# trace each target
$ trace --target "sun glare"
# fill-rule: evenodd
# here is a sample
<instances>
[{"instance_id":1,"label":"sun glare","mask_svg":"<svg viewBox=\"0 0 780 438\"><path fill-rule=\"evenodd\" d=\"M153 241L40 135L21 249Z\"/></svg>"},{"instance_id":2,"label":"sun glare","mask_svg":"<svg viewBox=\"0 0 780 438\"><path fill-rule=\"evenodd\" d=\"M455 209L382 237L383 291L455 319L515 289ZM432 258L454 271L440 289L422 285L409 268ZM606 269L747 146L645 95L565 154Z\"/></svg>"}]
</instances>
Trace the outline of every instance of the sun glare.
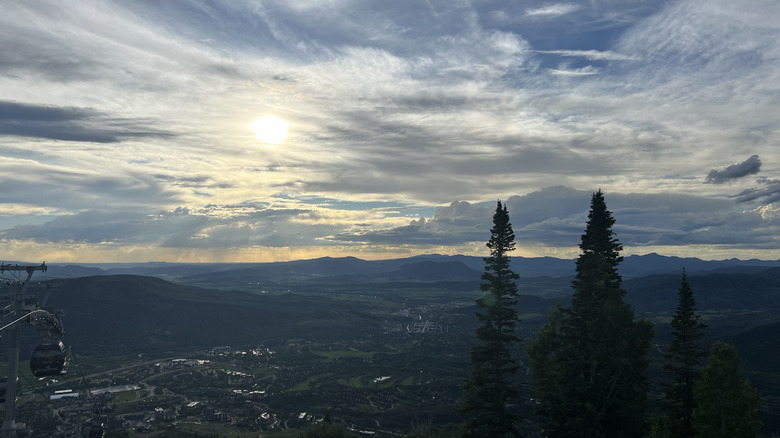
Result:
<instances>
[{"instance_id":1,"label":"sun glare","mask_svg":"<svg viewBox=\"0 0 780 438\"><path fill-rule=\"evenodd\" d=\"M286 121L274 116L267 116L265 117L254 121L251 126L251 129L255 131L257 139L265 143L274 145L279 144L287 137L287 129L289 125Z\"/></svg>"}]
</instances>

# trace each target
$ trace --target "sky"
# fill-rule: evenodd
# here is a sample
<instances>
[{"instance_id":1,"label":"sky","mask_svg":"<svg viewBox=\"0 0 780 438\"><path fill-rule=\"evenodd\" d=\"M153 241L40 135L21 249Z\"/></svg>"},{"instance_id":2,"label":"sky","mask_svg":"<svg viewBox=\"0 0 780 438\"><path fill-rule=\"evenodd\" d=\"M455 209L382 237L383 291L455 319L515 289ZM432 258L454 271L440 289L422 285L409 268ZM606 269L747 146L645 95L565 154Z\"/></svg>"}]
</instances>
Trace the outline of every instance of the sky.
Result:
<instances>
[{"instance_id":1,"label":"sky","mask_svg":"<svg viewBox=\"0 0 780 438\"><path fill-rule=\"evenodd\" d=\"M520 256L576 257L592 193L602 189L625 255L654 253L708 259L780 259L780 3L775 0L596 0L572 2L525 0L438 0L24 1L0 1L0 259L36 262L268 262L331 256L382 259L434 253L484 255L497 199L508 206Z\"/></svg>"}]
</instances>

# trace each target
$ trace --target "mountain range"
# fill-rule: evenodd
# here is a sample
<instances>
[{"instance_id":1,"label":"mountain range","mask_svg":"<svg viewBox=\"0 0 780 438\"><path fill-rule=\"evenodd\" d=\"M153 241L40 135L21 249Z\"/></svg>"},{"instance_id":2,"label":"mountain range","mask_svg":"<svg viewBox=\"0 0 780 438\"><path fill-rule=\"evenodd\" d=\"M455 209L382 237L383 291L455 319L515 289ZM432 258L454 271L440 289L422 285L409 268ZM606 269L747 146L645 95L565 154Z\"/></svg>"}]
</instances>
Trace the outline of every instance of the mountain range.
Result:
<instances>
[{"instance_id":1,"label":"mountain range","mask_svg":"<svg viewBox=\"0 0 780 438\"><path fill-rule=\"evenodd\" d=\"M485 265L481 257L457 255L450 256L433 254L405 258L381 260L364 260L352 257L334 258L329 257L285 262L259 263L169 263L163 262L112 264L49 264L47 273L36 274L36 280L56 278L68 278L96 275L128 274L160 277L185 284L206 284L213 287L233 287L232 283L240 284L242 280L252 279L273 281L333 277L344 279L351 276L425 280L430 279L442 280L465 279L478 280ZM770 268L780 268L780 261L727 259L715 261L648 254L625 257L619 269L624 279L663 274L680 274L684 269L690 274L715 273L754 273ZM557 278L574 276L574 259L512 257L512 267L522 278L547 277Z\"/></svg>"},{"instance_id":2,"label":"mountain range","mask_svg":"<svg viewBox=\"0 0 780 438\"><path fill-rule=\"evenodd\" d=\"M352 323L364 328L375 325L367 305L343 297L375 295L388 302L390 308L405 303L425 305L457 302L459 306L471 306L478 295L483 262L480 257L425 255L410 258L371 261L354 258L325 258L274 263L181 264L176 263L49 265L47 272L34 276L35 283L61 286L47 291L48 305L65 309L72 319L89 321L89 326L114 327L120 334L146 330L141 338L163 338L179 332L210 342L224 339L226 333L240 334L240 341L262 338L263 333L274 332L273 337L297 336L296 324L333 326L324 332L338 337L349 331ZM684 269L695 292L699 309L710 314L728 314L731 322L718 322L723 334L732 335L780 320L780 261L736 260L708 261L651 254L626 257L620 267L627 299L639 314L668 316L675 310L681 275ZM526 307L525 312L544 314L557 303L566 304L571 294L570 281L574 273L574 260L514 257L513 269L520 274L519 289ZM104 336L100 344L114 342ZM85 335L97 335L85 327Z\"/></svg>"}]
</instances>

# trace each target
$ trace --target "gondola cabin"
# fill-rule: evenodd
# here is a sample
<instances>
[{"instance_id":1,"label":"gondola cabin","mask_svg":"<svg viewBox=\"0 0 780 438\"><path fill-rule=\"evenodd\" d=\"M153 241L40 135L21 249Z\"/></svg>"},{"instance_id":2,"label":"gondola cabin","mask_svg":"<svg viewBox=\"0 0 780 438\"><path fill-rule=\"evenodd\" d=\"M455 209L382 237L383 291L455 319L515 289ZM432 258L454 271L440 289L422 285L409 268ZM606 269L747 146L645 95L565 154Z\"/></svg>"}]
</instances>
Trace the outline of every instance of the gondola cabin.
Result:
<instances>
[{"instance_id":1,"label":"gondola cabin","mask_svg":"<svg viewBox=\"0 0 780 438\"><path fill-rule=\"evenodd\" d=\"M62 374L65 364L65 350L62 342L50 344L40 344L34 350L30 362L30 367L32 372L35 377L44 377Z\"/></svg>"}]
</instances>

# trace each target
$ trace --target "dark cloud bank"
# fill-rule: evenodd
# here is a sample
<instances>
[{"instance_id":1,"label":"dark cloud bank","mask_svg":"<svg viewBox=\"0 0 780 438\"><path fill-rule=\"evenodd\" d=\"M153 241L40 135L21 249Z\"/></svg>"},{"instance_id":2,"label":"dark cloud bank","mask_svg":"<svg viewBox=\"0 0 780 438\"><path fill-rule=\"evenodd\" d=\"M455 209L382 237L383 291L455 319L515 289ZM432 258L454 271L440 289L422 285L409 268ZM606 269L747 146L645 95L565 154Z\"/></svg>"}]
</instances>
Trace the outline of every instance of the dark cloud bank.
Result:
<instances>
[{"instance_id":1,"label":"dark cloud bank","mask_svg":"<svg viewBox=\"0 0 780 438\"><path fill-rule=\"evenodd\" d=\"M758 155L753 155L743 162L731 165L724 169L718 170L714 169L710 171L705 180L705 183L718 184L722 184L732 180L741 178L750 175L757 174L760 170L762 164Z\"/></svg>"},{"instance_id":2,"label":"dark cloud bank","mask_svg":"<svg viewBox=\"0 0 780 438\"><path fill-rule=\"evenodd\" d=\"M66 107L27 104L7 101L0 101L0 135L47 139L52 140L104 143L115 143L127 138L140 137L172 137L171 133L143 128L138 121L130 119L111 119L105 114L90 108Z\"/></svg>"},{"instance_id":3,"label":"dark cloud bank","mask_svg":"<svg viewBox=\"0 0 780 438\"><path fill-rule=\"evenodd\" d=\"M628 194L606 193L607 203L617 219L616 231L622 243L630 247L661 245L675 246L696 244L709 245L742 245L771 246L777 229L773 221L766 222L757 211L738 209L733 199L723 198L714 199L691 194ZM554 247L573 247L578 244L587 221L591 192L557 185L521 196L512 196L506 200L515 232L521 244L541 244ZM387 244L412 242L423 244L456 245L465 242L486 240L489 232L490 218L496 206L492 203L471 204L467 202L454 202L450 206L439 209L431 220L412 220L409 225L388 230L351 234L339 234L335 238L342 241Z\"/></svg>"}]
</instances>

